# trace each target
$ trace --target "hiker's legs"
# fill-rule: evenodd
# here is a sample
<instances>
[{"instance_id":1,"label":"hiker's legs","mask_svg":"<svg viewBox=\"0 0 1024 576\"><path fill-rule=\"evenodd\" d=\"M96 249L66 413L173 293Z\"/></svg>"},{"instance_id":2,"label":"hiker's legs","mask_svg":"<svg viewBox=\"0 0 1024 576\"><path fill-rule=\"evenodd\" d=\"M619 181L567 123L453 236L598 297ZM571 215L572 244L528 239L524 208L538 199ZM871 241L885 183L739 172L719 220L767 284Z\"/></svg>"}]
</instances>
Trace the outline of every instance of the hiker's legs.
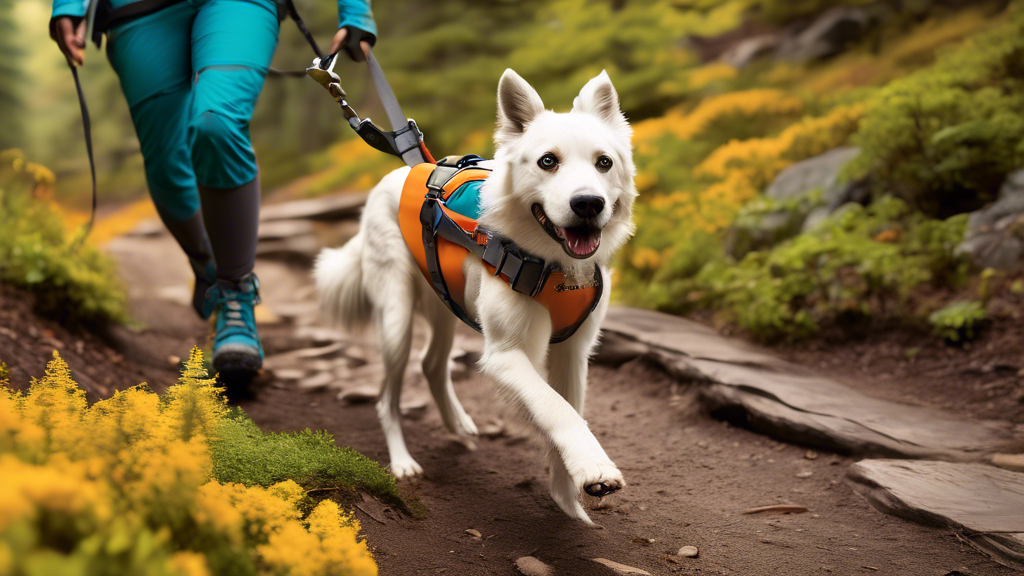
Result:
<instances>
[{"instance_id":1,"label":"hiker's legs","mask_svg":"<svg viewBox=\"0 0 1024 576\"><path fill-rule=\"evenodd\" d=\"M189 4L184 2L116 28L109 35L107 45L108 56L121 81L122 88L128 102L143 156L148 187L159 215L184 251L194 263L206 264L212 260L212 253L202 220L199 197L185 135L192 74L190 29L197 10Z\"/></svg>"},{"instance_id":2,"label":"hiker's legs","mask_svg":"<svg viewBox=\"0 0 1024 576\"><path fill-rule=\"evenodd\" d=\"M257 164L249 133L249 123L277 42L279 26L274 0L210 0L201 5L191 30L192 62L195 71L187 130L191 164L196 174L204 219L217 262L217 279L236 283L252 271L255 258L260 196Z\"/></svg>"},{"instance_id":3,"label":"hiker's legs","mask_svg":"<svg viewBox=\"0 0 1024 576\"><path fill-rule=\"evenodd\" d=\"M253 274L259 213L260 193L257 165L249 134L249 123L276 45L279 28L275 0L208 0L199 3L199 10L191 30L192 62L195 72L188 115L187 138L192 166L196 175L204 219L217 262L217 284L209 293L214 305L219 309L213 346L213 365L228 383L238 377L242 384L262 363L263 352L255 322L254 306L258 303L258 282Z\"/></svg>"}]
</instances>

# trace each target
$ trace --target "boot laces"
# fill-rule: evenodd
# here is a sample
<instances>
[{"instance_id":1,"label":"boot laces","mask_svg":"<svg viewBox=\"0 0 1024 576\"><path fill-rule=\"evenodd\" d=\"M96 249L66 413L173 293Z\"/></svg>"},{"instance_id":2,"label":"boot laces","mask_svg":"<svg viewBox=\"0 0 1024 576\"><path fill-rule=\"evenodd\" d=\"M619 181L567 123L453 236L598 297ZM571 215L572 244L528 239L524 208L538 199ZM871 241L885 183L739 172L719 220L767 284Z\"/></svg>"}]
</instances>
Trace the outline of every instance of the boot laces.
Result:
<instances>
[{"instance_id":1,"label":"boot laces","mask_svg":"<svg viewBox=\"0 0 1024 576\"><path fill-rule=\"evenodd\" d=\"M240 335L256 339L256 330L254 312L254 306L260 302L258 282L253 278L251 291L239 290L218 286L220 305L219 329L217 333L218 340L231 336Z\"/></svg>"}]
</instances>

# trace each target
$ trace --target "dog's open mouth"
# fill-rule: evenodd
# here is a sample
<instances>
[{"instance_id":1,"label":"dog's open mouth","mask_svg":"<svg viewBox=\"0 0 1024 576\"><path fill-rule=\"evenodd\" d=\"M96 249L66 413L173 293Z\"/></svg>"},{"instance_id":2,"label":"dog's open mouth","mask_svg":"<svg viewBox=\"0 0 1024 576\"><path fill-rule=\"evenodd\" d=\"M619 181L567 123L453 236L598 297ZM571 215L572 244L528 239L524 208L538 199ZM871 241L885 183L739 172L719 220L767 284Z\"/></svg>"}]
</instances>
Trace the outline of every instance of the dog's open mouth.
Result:
<instances>
[{"instance_id":1,"label":"dog's open mouth","mask_svg":"<svg viewBox=\"0 0 1024 576\"><path fill-rule=\"evenodd\" d=\"M553 224L539 204L533 204L532 211L534 216L548 234L562 245L565 252L574 258L581 259L589 257L597 251L601 241L601 230L590 226L560 227Z\"/></svg>"}]
</instances>

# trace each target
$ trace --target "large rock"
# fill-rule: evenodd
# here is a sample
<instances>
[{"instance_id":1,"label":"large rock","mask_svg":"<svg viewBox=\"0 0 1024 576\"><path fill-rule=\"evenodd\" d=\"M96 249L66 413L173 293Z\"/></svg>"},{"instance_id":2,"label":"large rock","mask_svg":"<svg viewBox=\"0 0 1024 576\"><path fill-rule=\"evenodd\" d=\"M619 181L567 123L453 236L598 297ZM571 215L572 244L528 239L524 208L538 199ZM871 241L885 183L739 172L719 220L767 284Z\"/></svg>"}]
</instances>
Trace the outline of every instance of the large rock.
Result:
<instances>
[{"instance_id":1,"label":"large rock","mask_svg":"<svg viewBox=\"0 0 1024 576\"><path fill-rule=\"evenodd\" d=\"M855 464L847 471L847 479L855 491L864 497L877 509L915 522L952 529L966 542L993 557L997 562L1024 571L1024 475L980 464L921 461L895 461L865 460Z\"/></svg>"},{"instance_id":2,"label":"large rock","mask_svg":"<svg viewBox=\"0 0 1024 576\"><path fill-rule=\"evenodd\" d=\"M738 260L751 251L769 247L818 225L831 214L844 205L852 202L865 203L868 196L868 187L866 181L841 182L839 176L844 166L859 155L861 149L854 147L842 147L792 165L781 172L764 192L766 196L777 203L783 204L786 208L757 215L742 215L729 230L726 240L726 251ZM812 201L810 196L818 191L822 195L816 200Z\"/></svg>"},{"instance_id":3,"label":"large rock","mask_svg":"<svg viewBox=\"0 0 1024 576\"><path fill-rule=\"evenodd\" d=\"M1024 439L1010 422L966 420L946 411L897 403L869 397L843 385L786 362L747 344L726 339L707 327L678 317L651 311L613 306L609 310L602 327L604 331L649 347L645 355L676 378L700 384L700 400L713 413L778 439L840 452L871 456L915 458L945 458L959 460L985 460L993 454L1019 452L1024 446Z\"/></svg>"},{"instance_id":4,"label":"large rock","mask_svg":"<svg viewBox=\"0 0 1024 576\"><path fill-rule=\"evenodd\" d=\"M794 236L800 231L807 214L806 210L797 208L792 210L780 210L754 216L748 215L739 220L730 227L725 238L725 248L727 253L738 260L750 252L767 248Z\"/></svg>"},{"instance_id":5,"label":"large rock","mask_svg":"<svg viewBox=\"0 0 1024 576\"><path fill-rule=\"evenodd\" d=\"M956 253L967 257L980 267L1007 270L1024 268L1024 168L1010 174L1000 190L997 201L991 205L970 215L965 240L956 248Z\"/></svg>"},{"instance_id":6,"label":"large rock","mask_svg":"<svg viewBox=\"0 0 1024 576\"><path fill-rule=\"evenodd\" d=\"M848 202L857 200L858 183L839 182L839 176L844 166L860 154L860 149L856 147L841 147L792 165L781 171L765 191L766 196L777 201L783 201L805 197L816 191L822 191L821 204L833 210Z\"/></svg>"},{"instance_id":7,"label":"large rock","mask_svg":"<svg viewBox=\"0 0 1024 576\"><path fill-rule=\"evenodd\" d=\"M332 221L358 218L367 197L367 193L354 193L265 205L261 209L260 218L262 222L297 219L324 220Z\"/></svg>"},{"instance_id":8,"label":"large rock","mask_svg":"<svg viewBox=\"0 0 1024 576\"><path fill-rule=\"evenodd\" d=\"M800 32L783 43L778 52L780 58L802 61L820 60L836 56L842 52L851 44L864 38L872 25L872 19L866 10L856 7L836 7L825 12Z\"/></svg>"}]
</instances>

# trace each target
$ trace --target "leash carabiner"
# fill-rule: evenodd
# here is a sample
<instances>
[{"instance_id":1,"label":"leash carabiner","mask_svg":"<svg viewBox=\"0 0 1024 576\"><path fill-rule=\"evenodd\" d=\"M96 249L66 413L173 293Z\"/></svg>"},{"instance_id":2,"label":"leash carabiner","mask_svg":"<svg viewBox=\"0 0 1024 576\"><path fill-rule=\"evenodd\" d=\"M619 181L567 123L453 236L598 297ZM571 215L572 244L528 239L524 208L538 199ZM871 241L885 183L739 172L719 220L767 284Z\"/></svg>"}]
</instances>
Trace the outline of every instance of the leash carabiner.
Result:
<instances>
[{"instance_id":1,"label":"leash carabiner","mask_svg":"<svg viewBox=\"0 0 1024 576\"><path fill-rule=\"evenodd\" d=\"M394 130L386 131L377 126L368 118L360 118L348 102L346 93L342 87L340 77L333 71L338 57L338 52L322 57L315 58L306 73L324 87L339 104L348 123L361 139L375 149L402 158L410 167L422 163L436 163L423 142L423 135L413 119L397 120L403 116L392 91L371 52L367 60L379 96L386 109Z\"/></svg>"}]
</instances>

